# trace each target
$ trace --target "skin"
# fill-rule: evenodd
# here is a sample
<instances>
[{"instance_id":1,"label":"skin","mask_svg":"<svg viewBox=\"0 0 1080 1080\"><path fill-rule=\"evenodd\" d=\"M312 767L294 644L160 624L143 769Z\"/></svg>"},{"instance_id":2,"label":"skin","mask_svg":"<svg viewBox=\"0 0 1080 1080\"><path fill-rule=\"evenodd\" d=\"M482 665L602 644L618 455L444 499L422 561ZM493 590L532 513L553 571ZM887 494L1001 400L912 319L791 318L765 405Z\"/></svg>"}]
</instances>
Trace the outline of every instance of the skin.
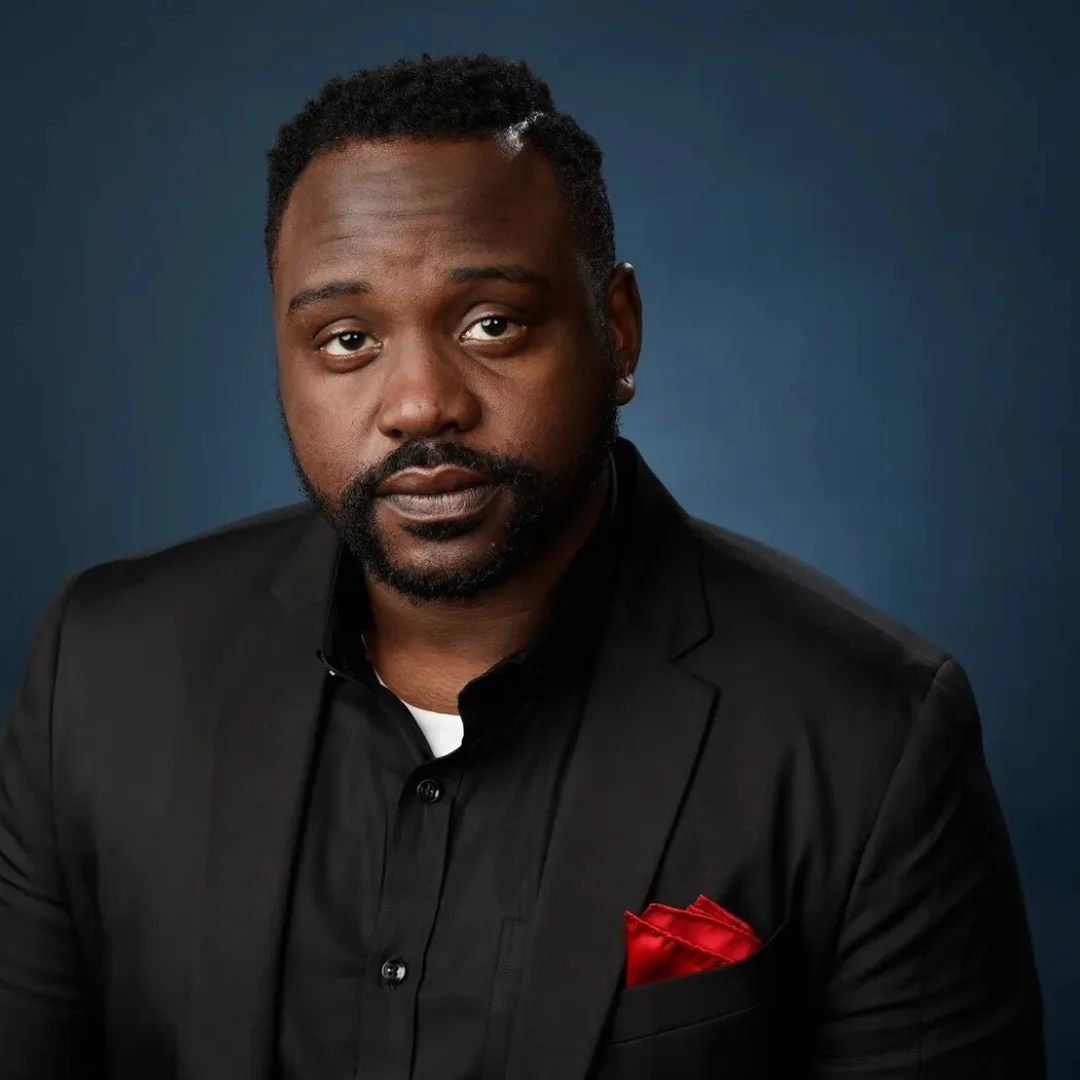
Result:
<instances>
[{"instance_id":1,"label":"skin","mask_svg":"<svg viewBox=\"0 0 1080 1080\"><path fill-rule=\"evenodd\" d=\"M438 450L451 442L543 481L543 505L561 507L554 534L541 536L503 575L466 595L422 595L366 568L373 620L365 636L373 663L391 690L411 705L453 713L462 687L529 641L547 615L558 581L600 517L609 480L605 463L586 492L573 491L575 470L598 437L606 402L624 406L631 398L641 339L641 305L633 268L620 263L608 280L600 313L549 162L530 147L511 149L493 139L456 142L399 140L354 143L316 158L299 178L286 206L275 256L273 282L280 401L295 463L309 494L339 526L353 489L411 443ZM504 551L524 497L510 483L499 485L463 535L420 536L386 499L371 499L371 529L390 569L415 585L479 575ZM485 275L454 281L451 271L479 267L517 267L528 273L521 281ZM358 282L364 287L326 289L327 285Z\"/></svg>"}]
</instances>

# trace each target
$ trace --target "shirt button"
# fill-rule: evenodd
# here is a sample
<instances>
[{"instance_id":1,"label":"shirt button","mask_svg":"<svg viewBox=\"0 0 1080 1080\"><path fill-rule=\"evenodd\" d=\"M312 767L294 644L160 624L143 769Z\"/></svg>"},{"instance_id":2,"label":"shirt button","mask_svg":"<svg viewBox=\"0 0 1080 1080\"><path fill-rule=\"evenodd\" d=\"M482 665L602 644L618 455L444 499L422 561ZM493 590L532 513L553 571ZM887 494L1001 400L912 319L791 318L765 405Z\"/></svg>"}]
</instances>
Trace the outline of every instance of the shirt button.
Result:
<instances>
[{"instance_id":1,"label":"shirt button","mask_svg":"<svg viewBox=\"0 0 1080 1080\"><path fill-rule=\"evenodd\" d=\"M441 794L440 788L436 782L430 778L426 778L420 782L416 790L419 798L425 803L431 804L437 801Z\"/></svg>"},{"instance_id":2,"label":"shirt button","mask_svg":"<svg viewBox=\"0 0 1080 1080\"><path fill-rule=\"evenodd\" d=\"M388 985L398 985L404 981L407 973L407 968L405 962L399 958L393 958L384 962L381 968L381 977Z\"/></svg>"}]
</instances>

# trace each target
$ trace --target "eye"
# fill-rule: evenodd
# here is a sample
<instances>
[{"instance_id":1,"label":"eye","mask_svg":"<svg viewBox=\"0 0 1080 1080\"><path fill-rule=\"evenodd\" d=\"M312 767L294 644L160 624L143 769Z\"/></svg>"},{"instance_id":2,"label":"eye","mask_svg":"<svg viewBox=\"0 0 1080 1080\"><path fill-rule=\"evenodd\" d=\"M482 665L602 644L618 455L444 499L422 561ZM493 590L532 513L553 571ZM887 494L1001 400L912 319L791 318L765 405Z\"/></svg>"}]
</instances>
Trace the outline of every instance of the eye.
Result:
<instances>
[{"instance_id":1,"label":"eye","mask_svg":"<svg viewBox=\"0 0 1080 1080\"><path fill-rule=\"evenodd\" d=\"M360 331L352 330L339 333L330 338L320 347L321 351L330 356L339 357L346 357L354 355L362 350L370 341L370 335Z\"/></svg>"},{"instance_id":2,"label":"eye","mask_svg":"<svg viewBox=\"0 0 1080 1080\"><path fill-rule=\"evenodd\" d=\"M476 343L488 341L492 342L510 340L522 333L525 328L522 324L503 316L493 316L483 317L469 326L462 338Z\"/></svg>"}]
</instances>

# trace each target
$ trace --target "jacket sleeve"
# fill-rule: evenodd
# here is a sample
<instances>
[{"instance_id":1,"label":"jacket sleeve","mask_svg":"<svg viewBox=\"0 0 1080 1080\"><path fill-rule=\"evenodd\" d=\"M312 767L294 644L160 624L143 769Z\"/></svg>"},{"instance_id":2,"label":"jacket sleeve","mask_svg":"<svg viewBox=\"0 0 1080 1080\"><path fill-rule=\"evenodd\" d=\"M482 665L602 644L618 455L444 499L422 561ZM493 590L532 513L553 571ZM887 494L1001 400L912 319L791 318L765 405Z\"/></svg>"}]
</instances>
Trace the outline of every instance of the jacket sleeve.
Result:
<instances>
[{"instance_id":1,"label":"jacket sleeve","mask_svg":"<svg viewBox=\"0 0 1080 1080\"><path fill-rule=\"evenodd\" d=\"M5 725L0 729L0 1075L6 1080L57 1080L93 1076L92 1043L92 999L80 960L55 841L51 761L51 708L60 644L63 606L71 584L52 601L36 631L24 682Z\"/></svg>"},{"instance_id":2,"label":"jacket sleeve","mask_svg":"<svg viewBox=\"0 0 1080 1080\"><path fill-rule=\"evenodd\" d=\"M951 659L942 664L916 718L911 738L893 773L854 880L839 935L834 969L825 991L814 1036L813 1080L1040 1080L1045 1077L1041 998L1022 895L1010 842L983 753L980 723L970 684L961 666Z\"/></svg>"}]
</instances>

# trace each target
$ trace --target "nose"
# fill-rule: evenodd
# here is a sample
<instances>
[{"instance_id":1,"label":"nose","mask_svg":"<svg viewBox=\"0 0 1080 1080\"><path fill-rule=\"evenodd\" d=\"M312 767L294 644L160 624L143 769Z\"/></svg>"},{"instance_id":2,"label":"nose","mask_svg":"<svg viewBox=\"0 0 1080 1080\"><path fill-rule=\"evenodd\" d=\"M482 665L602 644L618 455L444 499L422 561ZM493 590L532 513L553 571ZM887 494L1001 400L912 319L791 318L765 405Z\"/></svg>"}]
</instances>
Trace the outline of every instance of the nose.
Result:
<instances>
[{"instance_id":1,"label":"nose","mask_svg":"<svg viewBox=\"0 0 1080 1080\"><path fill-rule=\"evenodd\" d=\"M414 339L410 342L401 341L393 353L384 356L389 373L385 382L377 420L379 432L392 440L429 438L453 432L465 432L476 426L480 419L480 403L468 385L467 375L461 366L469 360L442 355L434 342Z\"/></svg>"}]
</instances>

